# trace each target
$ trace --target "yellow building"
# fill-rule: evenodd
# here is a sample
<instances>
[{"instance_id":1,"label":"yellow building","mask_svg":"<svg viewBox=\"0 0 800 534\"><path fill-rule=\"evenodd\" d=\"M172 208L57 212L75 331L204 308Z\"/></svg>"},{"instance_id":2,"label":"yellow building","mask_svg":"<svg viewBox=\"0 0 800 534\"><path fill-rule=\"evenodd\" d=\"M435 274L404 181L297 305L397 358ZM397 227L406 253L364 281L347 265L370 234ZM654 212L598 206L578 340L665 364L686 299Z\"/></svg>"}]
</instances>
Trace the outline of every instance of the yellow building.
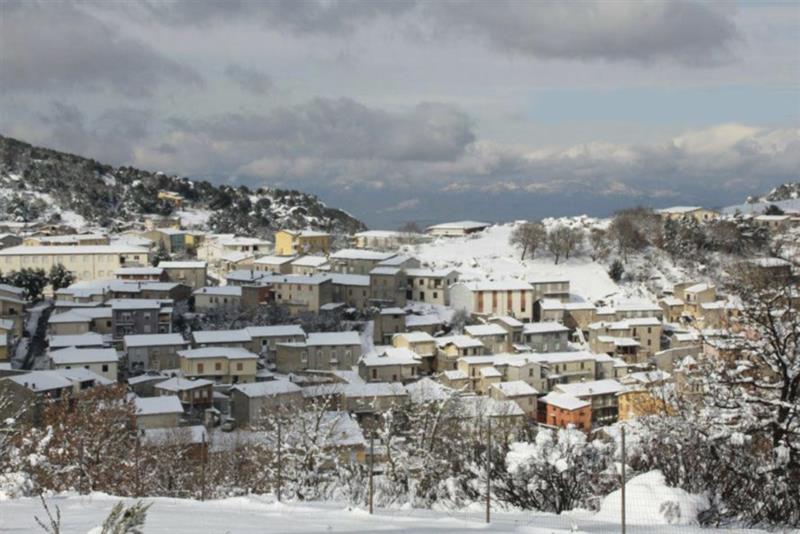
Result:
<instances>
[{"instance_id":1,"label":"yellow building","mask_svg":"<svg viewBox=\"0 0 800 534\"><path fill-rule=\"evenodd\" d=\"M286 230L281 230L275 233L275 254L280 256L297 255L302 255L316 253L328 255L330 253L331 241L331 234L323 232L306 230L302 231Z\"/></svg>"},{"instance_id":2,"label":"yellow building","mask_svg":"<svg viewBox=\"0 0 800 534\"><path fill-rule=\"evenodd\" d=\"M158 192L158 199L167 201L175 207L178 208L182 207L184 201L184 197L180 194L176 192L163 190Z\"/></svg>"}]
</instances>

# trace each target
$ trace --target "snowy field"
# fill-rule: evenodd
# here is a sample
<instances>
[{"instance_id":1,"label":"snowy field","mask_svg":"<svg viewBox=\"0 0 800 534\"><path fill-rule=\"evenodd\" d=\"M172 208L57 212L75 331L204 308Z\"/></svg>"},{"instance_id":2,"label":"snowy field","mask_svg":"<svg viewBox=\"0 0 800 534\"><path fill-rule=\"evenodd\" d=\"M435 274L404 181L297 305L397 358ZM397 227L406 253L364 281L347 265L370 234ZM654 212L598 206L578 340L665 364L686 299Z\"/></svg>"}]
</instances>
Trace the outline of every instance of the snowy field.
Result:
<instances>
[{"instance_id":1,"label":"snowy field","mask_svg":"<svg viewBox=\"0 0 800 534\"><path fill-rule=\"evenodd\" d=\"M606 265L594 262L584 254L579 257L561 261L557 266L554 262L552 256L543 250L537 252L534 260L520 261L520 251L509 244L509 238L514 226L513 224L494 225L485 231L475 235L462 238L440 238L408 250L416 256L426 265L436 268L449 267L460 271L462 280L482 279L486 277L496 279L519 278L523 279L540 278L562 278L570 280L572 293L591 301L620 295L621 288L609 278ZM567 218L559 222L568 222Z\"/></svg>"},{"instance_id":2,"label":"snowy field","mask_svg":"<svg viewBox=\"0 0 800 534\"><path fill-rule=\"evenodd\" d=\"M331 503L285 504L273 503L271 498L240 497L206 502L166 498L144 499L151 505L144 531L148 533L245 533L396 532L433 533L482 531L496 533L552 534L569 533L618 533L620 528L616 520L599 521L589 512L576 512L559 516L550 514L499 512L493 513L491 525L486 525L481 505L470 511L452 512L439 512L416 510L379 510L371 517L365 510L349 508L344 505ZM59 507L62 515L62 534L86 533L99 525L118 499L100 493L87 496L54 496L48 502ZM40 532L34 517L47 519L37 498L0 501L0 533L25 533ZM675 534L714 531L693 526L640 523L628 525L628 532L634 534ZM726 532L757 532L745 530L726 530Z\"/></svg>"}]
</instances>

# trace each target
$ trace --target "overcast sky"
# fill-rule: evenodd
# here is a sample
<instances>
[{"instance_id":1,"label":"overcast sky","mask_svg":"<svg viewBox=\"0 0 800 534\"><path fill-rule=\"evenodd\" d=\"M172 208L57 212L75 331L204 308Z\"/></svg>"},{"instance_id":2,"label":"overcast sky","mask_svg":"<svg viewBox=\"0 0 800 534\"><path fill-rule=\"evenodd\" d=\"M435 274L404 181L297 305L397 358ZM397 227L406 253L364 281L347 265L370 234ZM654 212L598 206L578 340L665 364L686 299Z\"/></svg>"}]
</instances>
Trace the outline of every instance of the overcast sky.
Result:
<instances>
[{"instance_id":1,"label":"overcast sky","mask_svg":"<svg viewBox=\"0 0 800 534\"><path fill-rule=\"evenodd\" d=\"M306 190L361 217L372 227L394 227L405 220L432 221L466 217L502 220L584 212L601 215L623 205L729 204L797 177L800 166L800 2L511 2L246 1L19 3L0 0L0 132L23 140L92 157L105 162L230 182Z\"/></svg>"}]
</instances>

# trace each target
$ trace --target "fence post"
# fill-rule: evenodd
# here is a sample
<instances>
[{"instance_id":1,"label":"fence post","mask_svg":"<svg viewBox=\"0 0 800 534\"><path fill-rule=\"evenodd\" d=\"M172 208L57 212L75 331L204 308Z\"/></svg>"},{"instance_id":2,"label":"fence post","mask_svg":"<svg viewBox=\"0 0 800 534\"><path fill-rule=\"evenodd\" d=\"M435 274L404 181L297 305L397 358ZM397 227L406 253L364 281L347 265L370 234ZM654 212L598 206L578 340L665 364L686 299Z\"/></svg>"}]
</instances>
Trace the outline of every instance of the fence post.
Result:
<instances>
[{"instance_id":1,"label":"fence post","mask_svg":"<svg viewBox=\"0 0 800 534\"><path fill-rule=\"evenodd\" d=\"M622 480L621 489L621 530L622 534L626 534L626 451L625 428L623 425L621 428L621 475Z\"/></svg>"},{"instance_id":2,"label":"fence post","mask_svg":"<svg viewBox=\"0 0 800 534\"><path fill-rule=\"evenodd\" d=\"M373 513L373 502L374 488L373 484L374 466L374 433L371 433L370 438L370 449L369 472L369 514L372 515Z\"/></svg>"},{"instance_id":3,"label":"fence post","mask_svg":"<svg viewBox=\"0 0 800 534\"><path fill-rule=\"evenodd\" d=\"M487 524L490 522L491 496L491 479L490 475L491 465L490 455L491 449L491 418L490 415L487 419L486 448L486 458L485 462L486 480L486 503L485 520Z\"/></svg>"}]
</instances>

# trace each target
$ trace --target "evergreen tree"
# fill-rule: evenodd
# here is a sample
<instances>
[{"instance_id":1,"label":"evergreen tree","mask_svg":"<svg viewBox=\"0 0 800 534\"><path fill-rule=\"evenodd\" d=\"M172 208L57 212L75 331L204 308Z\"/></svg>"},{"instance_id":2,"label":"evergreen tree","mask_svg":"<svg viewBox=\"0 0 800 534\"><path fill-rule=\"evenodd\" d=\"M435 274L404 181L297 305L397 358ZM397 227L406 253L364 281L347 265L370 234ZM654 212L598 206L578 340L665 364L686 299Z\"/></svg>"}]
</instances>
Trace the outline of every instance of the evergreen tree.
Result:
<instances>
[{"instance_id":1,"label":"evergreen tree","mask_svg":"<svg viewBox=\"0 0 800 534\"><path fill-rule=\"evenodd\" d=\"M622 278L625 271L623 264L619 259L615 259L609 269L608 273L611 279L615 282L619 282Z\"/></svg>"},{"instance_id":2,"label":"evergreen tree","mask_svg":"<svg viewBox=\"0 0 800 534\"><path fill-rule=\"evenodd\" d=\"M48 278L54 291L70 286L75 280L73 273L68 270L60 263L57 263L51 268L49 272Z\"/></svg>"},{"instance_id":3,"label":"evergreen tree","mask_svg":"<svg viewBox=\"0 0 800 534\"><path fill-rule=\"evenodd\" d=\"M152 266L158 266L161 261L169 261L171 258L169 253L164 245L163 241L159 241L157 249L153 257L152 262Z\"/></svg>"}]
</instances>

